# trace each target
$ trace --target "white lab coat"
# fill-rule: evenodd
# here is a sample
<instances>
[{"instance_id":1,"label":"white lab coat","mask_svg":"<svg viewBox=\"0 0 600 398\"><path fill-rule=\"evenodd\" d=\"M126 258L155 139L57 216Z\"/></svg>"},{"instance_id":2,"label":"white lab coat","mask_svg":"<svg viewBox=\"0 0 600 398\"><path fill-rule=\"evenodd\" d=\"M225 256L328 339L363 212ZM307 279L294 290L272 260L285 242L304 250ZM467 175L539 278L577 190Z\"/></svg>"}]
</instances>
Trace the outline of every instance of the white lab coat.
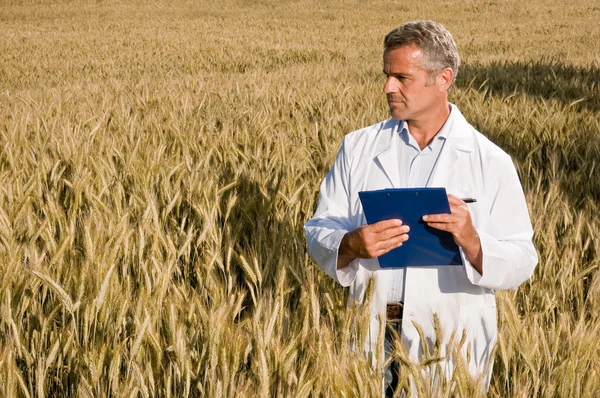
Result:
<instances>
[{"instance_id":1,"label":"white lab coat","mask_svg":"<svg viewBox=\"0 0 600 398\"><path fill-rule=\"evenodd\" d=\"M537 255L531 241L533 233L523 192L514 166L509 156L470 125L455 106L451 105L456 114L444 147L432 175L430 187L446 187L447 192L456 196L477 198L477 202L468 205L474 225L480 237L483 254L483 277L474 269L462 251L463 266L411 267L406 269L404 312L402 324L402 339L408 349L410 359L418 364L422 351L421 342L413 321L422 326L426 340L434 341L433 313L437 313L443 328L445 344L456 329L459 339L464 329L468 337L462 349L471 348L469 370L473 376L484 376L488 382L491 375L490 353L497 339L497 322L494 289L514 289L531 276L537 263ZM384 325L390 270L380 268L377 259L358 259L343 269L336 271L337 251L343 235L366 223L358 195L359 191L398 187L397 139L397 120L390 119L351 133L346 136L333 166L321 185L318 205L314 216L304 226L310 256L330 276L344 286L350 286L350 296L353 301L362 301L368 281L373 276L375 284L374 295L371 300L371 326L365 345L365 351L375 353L382 319ZM453 370L450 362L446 369L448 377Z\"/></svg>"}]
</instances>

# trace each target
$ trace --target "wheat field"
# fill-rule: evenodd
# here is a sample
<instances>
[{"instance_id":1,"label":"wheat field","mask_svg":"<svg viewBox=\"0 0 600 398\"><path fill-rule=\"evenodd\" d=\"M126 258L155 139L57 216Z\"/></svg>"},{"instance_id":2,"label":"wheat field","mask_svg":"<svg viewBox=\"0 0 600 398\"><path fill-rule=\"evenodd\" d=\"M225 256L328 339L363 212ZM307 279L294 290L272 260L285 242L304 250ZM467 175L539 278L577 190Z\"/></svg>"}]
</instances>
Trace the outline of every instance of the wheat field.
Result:
<instances>
[{"instance_id":1,"label":"wheat field","mask_svg":"<svg viewBox=\"0 0 600 398\"><path fill-rule=\"evenodd\" d=\"M500 331L489 397L600 397L600 64L600 6L593 0L558 1L474 0L433 1L333 0L122 1L2 1L0 12L0 397L239 397L255 397L375 397L381 395L381 368L371 368L361 350L352 348L367 332L363 308L346 308L346 290L334 284L306 255L302 226L314 211L319 186L346 133L388 117L382 86L382 36L406 20L429 18L442 22L455 36L463 61L451 99L474 126L512 154L528 199L540 261L533 278L515 291L497 292ZM460 365L452 380L442 385L435 395L468 397L482 394ZM435 351L424 364L405 364L402 385L410 374L421 396L433 395L426 369L436 366ZM399 345L393 355L403 361L406 354Z\"/></svg>"}]
</instances>

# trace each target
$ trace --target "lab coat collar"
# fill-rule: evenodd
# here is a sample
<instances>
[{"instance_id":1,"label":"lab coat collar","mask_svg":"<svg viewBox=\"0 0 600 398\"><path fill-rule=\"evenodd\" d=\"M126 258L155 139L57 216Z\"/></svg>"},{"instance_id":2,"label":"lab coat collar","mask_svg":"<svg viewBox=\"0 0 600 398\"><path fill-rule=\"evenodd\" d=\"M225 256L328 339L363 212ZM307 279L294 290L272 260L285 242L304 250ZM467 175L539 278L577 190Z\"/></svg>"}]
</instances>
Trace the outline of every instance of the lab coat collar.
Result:
<instances>
[{"instance_id":1,"label":"lab coat collar","mask_svg":"<svg viewBox=\"0 0 600 398\"><path fill-rule=\"evenodd\" d=\"M452 113L454 113L453 118L450 120L452 124L448 129L447 137L434 171L429 186L443 186L448 176L452 174L456 165L459 161L461 157L473 151L474 147L474 137L471 130L471 127L454 104L450 104ZM399 188L399 172L397 159L398 155L398 146L395 140L401 139L398 133L400 127L404 125L403 122L391 118L384 122L380 131L378 132L379 138L375 151L375 156L374 160L377 165L384 173L388 179L392 187Z\"/></svg>"},{"instance_id":2,"label":"lab coat collar","mask_svg":"<svg viewBox=\"0 0 600 398\"><path fill-rule=\"evenodd\" d=\"M452 112L456 112L452 126L450 126L446 143L440 154L440 156L436 164L429 186L436 187L444 187L447 181L449 176L453 174L463 158L468 158L469 153L473 152L475 145L474 140L475 138L471 127L455 105L451 104Z\"/></svg>"}]
</instances>

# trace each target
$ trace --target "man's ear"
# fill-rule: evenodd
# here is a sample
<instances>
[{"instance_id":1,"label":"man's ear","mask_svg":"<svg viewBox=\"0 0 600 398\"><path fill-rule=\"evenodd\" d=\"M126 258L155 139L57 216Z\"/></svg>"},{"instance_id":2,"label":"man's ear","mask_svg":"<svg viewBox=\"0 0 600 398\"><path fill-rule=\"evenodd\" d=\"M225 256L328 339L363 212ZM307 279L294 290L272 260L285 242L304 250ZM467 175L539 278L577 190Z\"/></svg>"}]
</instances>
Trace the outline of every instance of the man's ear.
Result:
<instances>
[{"instance_id":1,"label":"man's ear","mask_svg":"<svg viewBox=\"0 0 600 398\"><path fill-rule=\"evenodd\" d=\"M454 73L451 68L445 68L437 75L436 80L437 85L439 88L440 92L447 92L450 87L452 83L454 75Z\"/></svg>"}]
</instances>

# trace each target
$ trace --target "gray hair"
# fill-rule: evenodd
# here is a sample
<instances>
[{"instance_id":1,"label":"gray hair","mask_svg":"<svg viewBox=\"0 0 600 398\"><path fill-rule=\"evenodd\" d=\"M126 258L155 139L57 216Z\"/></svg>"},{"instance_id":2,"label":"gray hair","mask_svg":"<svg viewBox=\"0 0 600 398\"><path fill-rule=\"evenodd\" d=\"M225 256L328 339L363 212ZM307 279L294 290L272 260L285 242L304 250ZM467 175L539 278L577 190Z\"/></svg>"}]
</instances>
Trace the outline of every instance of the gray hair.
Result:
<instances>
[{"instance_id":1,"label":"gray hair","mask_svg":"<svg viewBox=\"0 0 600 398\"><path fill-rule=\"evenodd\" d=\"M386 35L384 42L385 51L391 50L410 45L416 45L423 51L422 65L423 69L429 73L429 83L432 84L437 74L442 70L449 67L454 72L453 83L456 77L460 63L460 59L455 41L450 33L442 24L429 20L420 20L408 22L396 28Z\"/></svg>"}]
</instances>

